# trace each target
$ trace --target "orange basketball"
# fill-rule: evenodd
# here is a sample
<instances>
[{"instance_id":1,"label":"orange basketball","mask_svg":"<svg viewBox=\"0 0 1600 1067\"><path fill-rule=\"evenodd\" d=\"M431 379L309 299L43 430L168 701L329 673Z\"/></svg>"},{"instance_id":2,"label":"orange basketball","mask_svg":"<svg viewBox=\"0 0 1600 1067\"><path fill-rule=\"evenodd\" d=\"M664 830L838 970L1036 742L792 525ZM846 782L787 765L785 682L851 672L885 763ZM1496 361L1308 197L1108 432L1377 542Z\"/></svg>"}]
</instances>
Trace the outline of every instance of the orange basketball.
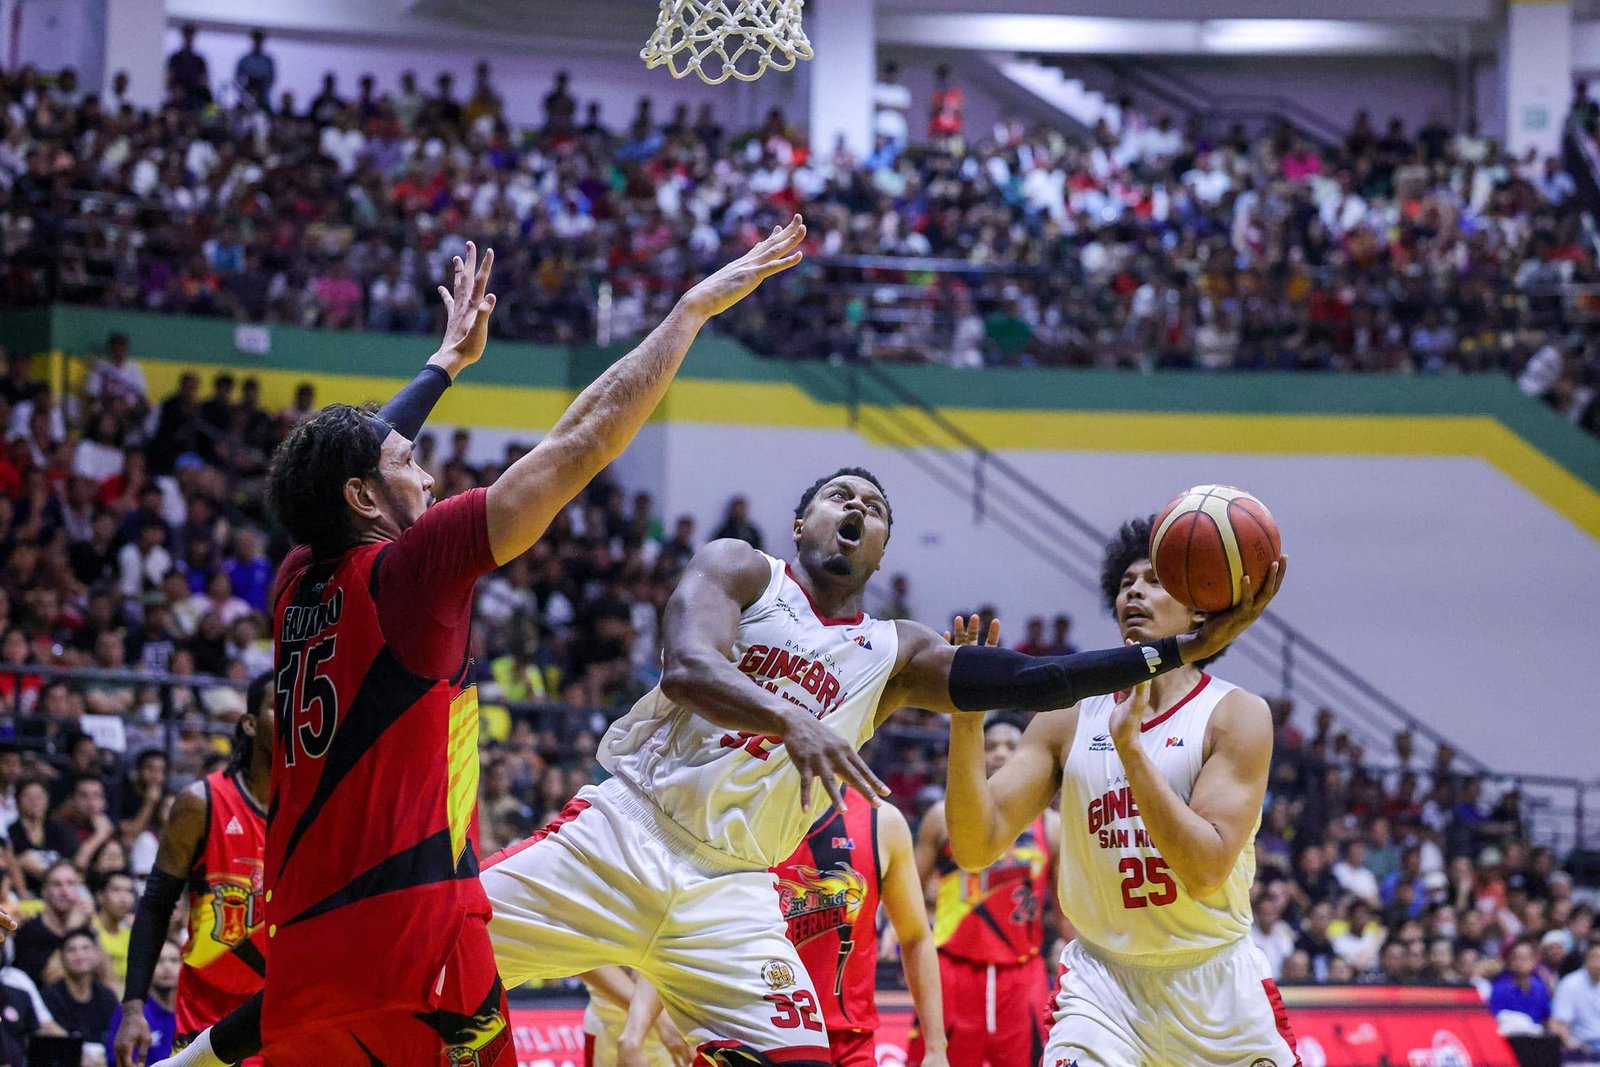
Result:
<instances>
[{"instance_id":1,"label":"orange basketball","mask_svg":"<svg viewBox=\"0 0 1600 1067\"><path fill-rule=\"evenodd\" d=\"M1177 600L1194 609L1212 612L1224 610L1238 603L1242 595L1242 579L1247 574L1258 591L1281 550L1279 527L1266 507L1257 498L1238 488L1206 484L1185 491L1163 508L1154 521L1150 543L1150 558L1160 582Z\"/></svg>"}]
</instances>

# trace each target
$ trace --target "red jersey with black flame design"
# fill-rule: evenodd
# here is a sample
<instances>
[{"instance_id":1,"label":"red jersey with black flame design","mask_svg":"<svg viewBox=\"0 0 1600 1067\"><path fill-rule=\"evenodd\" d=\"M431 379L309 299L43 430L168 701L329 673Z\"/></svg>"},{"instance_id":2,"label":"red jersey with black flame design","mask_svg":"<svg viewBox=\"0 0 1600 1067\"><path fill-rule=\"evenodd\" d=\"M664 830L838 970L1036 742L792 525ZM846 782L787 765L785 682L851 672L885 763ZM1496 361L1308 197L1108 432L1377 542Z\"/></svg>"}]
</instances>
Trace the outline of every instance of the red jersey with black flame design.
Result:
<instances>
[{"instance_id":1,"label":"red jersey with black flame design","mask_svg":"<svg viewBox=\"0 0 1600 1067\"><path fill-rule=\"evenodd\" d=\"M827 1030L873 1031L878 1025L875 991L877 952L876 918L879 902L880 880L876 809L862 794L846 789L846 812L831 807L813 826L793 855L774 869L781 910L787 925L787 932L815 986Z\"/></svg>"},{"instance_id":2,"label":"red jersey with black flame design","mask_svg":"<svg viewBox=\"0 0 1600 1067\"><path fill-rule=\"evenodd\" d=\"M268 1045L377 1011L427 1011L446 983L445 964L463 937L487 939L488 901L480 885L475 826L478 779L478 711L467 647L473 582L495 566L488 540L485 490L476 490L434 505L395 541L357 546L333 560L316 561L301 547L284 560L275 594L277 729L265 855L268 982L263 1010L263 1035Z\"/></svg>"},{"instance_id":3,"label":"red jersey with black flame design","mask_svg":"<svg viewBox=\"0 0 1600 1067\"><path fill-rule=\"evenodd\" d=\"M265 933L263 862L266 816L233 770L218 770L204 779L208 811L206 837L188 880L188 933L177 987L176 1022L178 1035L194 1034L218 1021L263 987L266 963L263 948Z\"/></svg>"},{"instance_id":4,"label":"red jersey with black flame design","mask_svg":"<svg viewBox=\"0 0 1600 1067\"><path fill-rule=\"evenodd\" d=\"M947 842L939 851L936 875L938 882L934 927L935 941L939 952L974 963L1008 966L1027 962L1042 952L1045 936L1043 918L1045 896L1049 892L1050 846L1042 816L1018 838L1000 859L981 872L966 872L955 863Z\"/></svg>"}]
</instances>

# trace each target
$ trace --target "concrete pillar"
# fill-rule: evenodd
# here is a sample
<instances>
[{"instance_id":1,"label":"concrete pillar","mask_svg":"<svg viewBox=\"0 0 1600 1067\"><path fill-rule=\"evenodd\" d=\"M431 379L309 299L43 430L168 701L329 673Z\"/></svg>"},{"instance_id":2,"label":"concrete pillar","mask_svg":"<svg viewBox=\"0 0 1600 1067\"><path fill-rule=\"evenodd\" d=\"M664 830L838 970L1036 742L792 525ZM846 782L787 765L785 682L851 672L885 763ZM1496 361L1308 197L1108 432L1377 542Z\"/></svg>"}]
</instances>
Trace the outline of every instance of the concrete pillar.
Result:
<instances>
[{"instance_id":1,"label":"concrete pillar","mask_svg":"<svg viewBox=\"0 0 1600 1067\"><path fill-rule=\"evenodd\" d=\"M815 54L809 65L809 136L814 151L827 156L841 135L860 158L870 154L873 147L873 115L872 92L877 78L876 57L875 0L812 0L804 9L804 24Z\"/></svg>"},{"instance_id":2,"label":"concrete pillar","mask_svg":"<svg viewBox=\"0 0 1600 1067\"><path fill-rule=\"evenodd\" d=\"M1572 84L1573 21L1570 0L1509 0L1502 54L1504 58L1507 149L1518 158L1533 147L1542 155L1558 155Z\"/></svg>"},{"instance_id":3,"label":"concrete pillar","mask_svg":"<svg viewBox=\"0 0 1600 1067\"><path fill-rule=\"evenodd\" d=\"M129 74L129 98L136 106L157 107L165 97L165 62L168 50L165 35L166 19L165 0L111 0L107 8L104 90L109 97L111 80L119 70ZM212 80L216 80L218 72L212 69Z\"/></svg>"}]
</instances>

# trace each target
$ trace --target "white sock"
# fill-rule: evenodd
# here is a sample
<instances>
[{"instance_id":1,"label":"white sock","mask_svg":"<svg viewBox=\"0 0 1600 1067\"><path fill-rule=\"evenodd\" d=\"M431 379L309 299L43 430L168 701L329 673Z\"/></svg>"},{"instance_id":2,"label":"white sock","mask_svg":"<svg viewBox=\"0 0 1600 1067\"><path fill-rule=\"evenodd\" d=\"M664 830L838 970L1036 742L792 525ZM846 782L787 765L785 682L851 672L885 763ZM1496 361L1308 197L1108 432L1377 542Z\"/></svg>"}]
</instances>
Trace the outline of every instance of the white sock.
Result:
<instances>
[{"instance_id":1,"label":"white sock","mask_svg":"<svg viewBox=\"0 0 1600 1067\"><path fill-rule=\"evenodd\" d=\"M211 1032L208 1027L186 1048L153 1067L230 1067L217 1057L211 1046Z\"/></svg>"}]
</instances>

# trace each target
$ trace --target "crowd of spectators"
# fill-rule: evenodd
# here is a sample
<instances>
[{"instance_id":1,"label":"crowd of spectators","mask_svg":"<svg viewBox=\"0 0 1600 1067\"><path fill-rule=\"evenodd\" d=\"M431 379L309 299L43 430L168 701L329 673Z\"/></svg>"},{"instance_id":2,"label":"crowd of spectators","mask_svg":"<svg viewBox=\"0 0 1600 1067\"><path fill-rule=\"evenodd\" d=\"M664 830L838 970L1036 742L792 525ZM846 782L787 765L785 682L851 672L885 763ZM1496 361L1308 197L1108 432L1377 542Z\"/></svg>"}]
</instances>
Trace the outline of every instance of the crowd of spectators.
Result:
<instances>
[{"instance_id":1,"label":"crowd of spectators","mask_svg":"<svg viewBox=\"0 0 1600 1067\"><path fill-rule=\"evenodd\" d=\"M1593 235L1583 230L1580 185L1555 159L1511 158L1494 139L1433 120L1414 130L1359 114L1342 144L1319 144L1290 129L1210 137L1167 116L1116 108L1085 138L1008 119L992 131L964 131L960 89L942 77L932 99L926 141L909 142L906 94L890 72L878 87L878 147L864 159L839 146L810 146L776 109L759 128L730 134L709 107L657 115L647 97L625 123L577 101L563 73L543 101L543 124L513 129L485 63L460 99L447 71L428 90L409 72L393 87L364 76L353 94L332 72L311 102L274 92L272 57L259 42L225 86L215 83L192 38L168 60L169 103L155 112L86 94L70 72L51 78L29 68L0 79L0 240L7 254L0 299L13 304L52 298L343 329L431 331L433 285L467 236L498 246L496 330L507 336L573 344L595 337L599 282L609 284L607 335L623 337L648 325L704 269L747 247L778 217L804 210L813 232L810 263L739 307L724 325L759 350L795 358L930 360L971 367L991 364L1510 373L1574 421L1594 428L1600 359L1579 328L1592 303L1563 293L1564 285L1597 281ZM861 264L861 256L914 257L910 269ZM1572 113L1594 111L1580 86Z\"/></svg>"},{"instance_id":2,"label":"crowd of spectators","mask_svg":"<svg viewBox=\"0 0 1600 1067\"><path fill-rule=\"evenodd\" d=\"M860 253L946 257L1010 272L928 275L889 334L860 306L834 265L789 277L733 325L770 348L808 328L804 355L878 355L953 308L952 347L919 351L959 365L1029 362L1509 372L1577 420L1593 420L1587 350L1568 344L1565 306L1540 287L1593 276L1593 255L1572 211L1572 183L1539 161L1512 161L1474 132L1355 128L1345 146L1322 150L1287 135L1206 144L1128 112L1088 143L1012 126L968 145L943 87L940 136L915 147L888 137L868 160L812 154L777 114L755 135L729 138L709 114L656 121L647 104L620 135L580 109L562 80L546 99L544 127L512 134L483 67L470 100L455 103L449 84L343 99L332 80L308 109L272 95L260 61L242 104L218 107L202 63L174 57L171 104L155 115L83 97L70 77L0 77L3 293L13 303L52 296L337 328L432 329L431 283L464 234L497 241L503 328L515 335L574 342L592 331L592 277L611 279L619 318L646 322L702 266L751 241L774 214L807 211L822 260ZM17 1027L90 1027L125 966L127 918L176 787L226 761L242 683L271 665L265 601L279 553L261 510L261 479L274 444L317 404L309 385L281 412L264 410L255 380L187 374L174 395L154 399L125 337L118 337L66 396L53 394L23 356L7 358L0 401L0 905L28 918L0 997L35 987L17 1024L0 1011L0 1042ZM1387 756L1368 758L1323 711L1306 737L1281 701L1272 785L1257 846L1256 938L1281 980L1475 984L1492 1006L1560 1029L1574 999L1600 981L1594 896L1550 849L1530 847L1517 793L1458 770L1447 747L1423 766L1403 733ZM473 640L483 709L482 846L489 852L543 824L594 771L590 757L609 718L656 681L661 611L687 559L707 535L763 540L737 497L706 536L691 515L667 525L650 496L603 477L561 515L536 547L482 582ZM910 713L874 750L875 763L913 819L938 796L945 775L939 727ZM423 434L416 453L444 498L492 480L523 446L487 458L468 433ZM1071 619L1029 620L1020 643L1035 652L1071 649ZM877 614L909 618L911 590L901 577L888 582ZM783 317L789 307L823 309L802 325ZM57 678L56 667L113 672Z\"/></svg>"}]
</instances>

